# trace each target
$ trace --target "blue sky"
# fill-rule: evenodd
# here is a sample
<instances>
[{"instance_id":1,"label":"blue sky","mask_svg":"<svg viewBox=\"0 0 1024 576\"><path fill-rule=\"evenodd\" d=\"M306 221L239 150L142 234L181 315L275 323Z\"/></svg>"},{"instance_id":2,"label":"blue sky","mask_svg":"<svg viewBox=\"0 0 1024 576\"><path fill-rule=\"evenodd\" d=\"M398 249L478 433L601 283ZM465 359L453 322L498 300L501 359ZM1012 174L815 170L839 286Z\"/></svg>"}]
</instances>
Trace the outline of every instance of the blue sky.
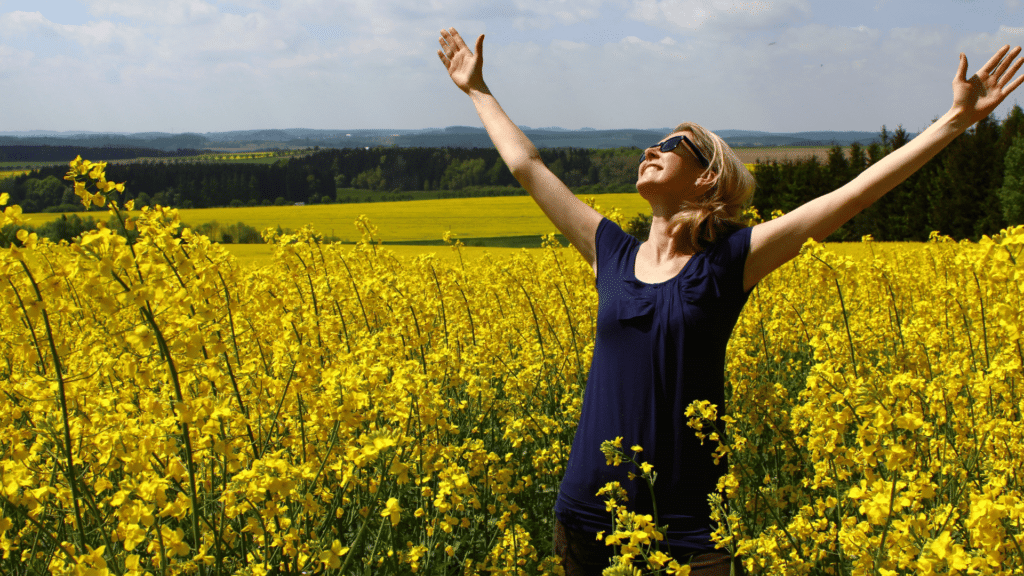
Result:
<instances>
[{"instance_id":1,"label":"blue sky","mask_svg":"<svg viewBox=\"0 0 1024 576\"><path fill-rule=\"evenodd\" d=\"M470 41L485 32L485 79L513 120L521 125L608 128L658 128L692 120L714 130L743 129L789 132L809 130L877 130L883 124L919 131L949 107L951 81L960 51L967 53L972 73L1002 44L1024 44L1024 0L497 0L0 0L0 132L33 130L139 132L147 131L198 132L271 128L417 128L480 124L469 100L452 85L435 54L439 28L453 25ZM1014 101L1024 102L1023 93L1014 95L995 114L1002 117Z\"/></svg>"}]
</instances>

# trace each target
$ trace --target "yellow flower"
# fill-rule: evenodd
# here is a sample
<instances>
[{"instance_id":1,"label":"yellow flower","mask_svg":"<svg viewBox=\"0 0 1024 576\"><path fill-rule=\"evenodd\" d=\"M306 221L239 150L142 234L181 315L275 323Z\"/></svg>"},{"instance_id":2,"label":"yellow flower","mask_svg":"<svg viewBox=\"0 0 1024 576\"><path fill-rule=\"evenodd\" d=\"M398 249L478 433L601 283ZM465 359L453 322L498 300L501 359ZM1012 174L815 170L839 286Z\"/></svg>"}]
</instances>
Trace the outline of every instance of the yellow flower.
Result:
<instances>
[{"instance_id":1,"label":"yellow flower","mask_svg":"<svg viewBox=\"0 0 1024 576\"><path fill-rule=\"evenodd\" d=\"M339 540L335 539L332 544L330 549L325 550L319 554L319 560L331 569L337 569L341 567L341 557L349 552L349 547L343 547Z\"/></svg>"},{"instance_id":2,"label":"yellow flower","mask_svg":"<svg viewBox=\"0 0 1024 576\"><path fill-rule=\"evenodd\" d=\"M668 555L661 551L657 551L649 556L648 556L647 560L651 568L656 569L661 569L667 563L672 560Z\"/></svg>"},{"instance_id":3,"label":"yellow flower","mask_svg":"<svg viewBox=\"0 0 1024 576\"><path fill-rule=\"evenodd\" d=\"M383 510L380 514L381 517L390 518L391 526L397 526L400 520L401 513L403 509L399 507L397 498L392 497L388 499Z\"/></svg>"},{"instance_id":4,"label":"yellow flower","mask_svg":"<svg viewBox=\"0 0 1024 576\"><path fill-rule=\"evenodd\" d=\"M602 576L642 576L642 572L637 568L632 566L617 564L606 568L602 572Z\"/></svg>"},{"instance_id":5,"label":"yellow flower","mask_svg":"<svg viewBox=\"0 0 1024 576\"><path fill-rule=\"evenodd\" d=\"M671 576L687 576L690 574L691 568L689 564L682 565L678 564L675 560L671 560L668 565L667 571L665 572Z\"/></svg>"}]
</instances>

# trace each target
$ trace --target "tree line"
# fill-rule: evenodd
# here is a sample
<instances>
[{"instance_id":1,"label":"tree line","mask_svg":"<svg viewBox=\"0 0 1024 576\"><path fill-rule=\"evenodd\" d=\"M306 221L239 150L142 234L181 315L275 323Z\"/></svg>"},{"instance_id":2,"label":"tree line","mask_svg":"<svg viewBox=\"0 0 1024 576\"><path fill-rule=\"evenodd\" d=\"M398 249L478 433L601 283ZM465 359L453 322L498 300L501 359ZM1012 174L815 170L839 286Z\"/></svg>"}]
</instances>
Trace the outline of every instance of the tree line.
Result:
<instances>
[{"instance_id":1,"label":"tree line","mask_svg":"<svg viewBox=\"0 0 1024 576\"><path fill-rule=\"evenodd\" d=\"M213 163L187 160L145 160L108 166L107 175L110 180L127 183L126 199L135 199L137 204L159 204L185 208L360 202L396 198L409 191L430 191L437 197L460 197L468 189L475 195L515 195L523 192L494 149L429 148L348 148L313 151L304 156L284 159L272 164L254 163ZM543 149L542 155L551 168L573 187L596 188L597 193L634 184L637 148L605 150L573 149ZM17 177L0 181L0 192L9 192L12 203L20 203L26 212L55 211L74 211L77 199L62 178L66 170L62 165L37 169Z\"/></svg>"},{"instance_id":2,"label":"tree line","mask_svg":"<svg viewBox=\"0 0 1024 576\"><path fill-rule=\"evenodd\" d=\"M437 197L516 195L524 193L493 148L386 148L323 149L269 164L196 162L185 159L142 161L108 166L107 177L128 184L125 200L134 199L138 205L167 205L184 208L334 203ZM990 117L978 123L892 192L835 233L831 240L854 240L869 234L878 240L925 240L933 230L953 237L974 239L1024 221L1024 113L1018 105L1001 121ZM757 185L753 202L763 215L779 210L785 212L844 184L909 140L902 126L891 132L884 127L871 145L833 146L825 158L814 157L756 164L754 171ZM598 149L548 148L539 150L543 160L576 193L633 192L640 149L634 148ZM59 166L35 170L17 177L0 180L0 189L27 212L81 210L81 205L63 178L66 169Z\"/></svg>"},{"instance_id":3,"label":"tree line","mask_svg":"<svg viewBox=\"0 0 1024 576\"><path fill-rule=\"evenodd\" d=\"M927 240L932 230L959 239L976 240L986 234L993 234L1008 226L1024 223L1024 111L1016 105L1001 122L991 117L984 119L954 141L908 179L833 234L831 240L857 240L868 234L878 240ZM846 153L834 146L824 160L810 159L758 165L755 172L757 183L755 203L763 216L773 210L790 211L805 202L845 184L865 169L908 141L906 132L900 128L890 134L883 128L878 140L867 147L852 145Z\"/></svg>"}]
</instances>

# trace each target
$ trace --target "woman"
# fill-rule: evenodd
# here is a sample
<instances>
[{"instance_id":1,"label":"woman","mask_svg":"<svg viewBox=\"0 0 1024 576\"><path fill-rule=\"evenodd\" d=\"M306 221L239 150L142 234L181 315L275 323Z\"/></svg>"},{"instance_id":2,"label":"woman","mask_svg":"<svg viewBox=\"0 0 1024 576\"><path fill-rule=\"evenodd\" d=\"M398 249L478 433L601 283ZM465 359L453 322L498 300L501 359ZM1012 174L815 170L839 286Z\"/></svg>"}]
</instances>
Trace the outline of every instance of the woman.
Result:
<instances>
[{"instance_id":1,"label":"woman","mask_svg":"<svg viewBox=\"0 0 1024 576\"><path fill-rule=\"evenodd\" d=\"M972 78L966 78L967 59L962 53L953 84L953 107L916 138L871 166L851 182L776 219L745 229L735 221L753 191L753 178L721 139L695 124L681 124L664 141L645 150L638 171L636 190L651 204L652 222L649 239L641 244L580 200L543 164L535 147L507 116L488 89L482 77L483 34L477 39L474 53L453 28L441 32L439 56L456 85L470 96L492 141L515 177L594 269L599 298L594 355L578 427L556 505L555 548L568 574L600 574L613 550L595 539L596 532L610 530L610 516L596 493L606 482L618 480L629 493L629 501L638 511L649 512L652 506L646 488L628 479L626 467L609 467L599 449L602 441L622 436L624 446L642 445L642 456L658 473L654 494L661 524L668 525L667 541L676 560L690 560L694 575L729 574L730 558L713 547L707 499L725 466L712 464L710 442L702 446L686 425L684 410L695 399L724 405L724 368L726 343L749 293L759 280L796 255L808 237L820 241L909 176L966 129L992 112L1024 79L1013 79L1024 61L1017 59L1021 47L1000 49Z\"/></svg>"}]
</instances>

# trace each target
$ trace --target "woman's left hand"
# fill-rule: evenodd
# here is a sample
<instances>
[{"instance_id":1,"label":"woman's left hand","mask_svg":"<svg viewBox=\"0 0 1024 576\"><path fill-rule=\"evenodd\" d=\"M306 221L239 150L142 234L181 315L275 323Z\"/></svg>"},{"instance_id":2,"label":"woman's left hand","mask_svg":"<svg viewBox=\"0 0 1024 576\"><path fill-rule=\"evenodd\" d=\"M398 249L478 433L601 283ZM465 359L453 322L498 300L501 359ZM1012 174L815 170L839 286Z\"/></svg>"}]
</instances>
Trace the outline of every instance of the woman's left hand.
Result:
<instances>
[{"instance_id":1,"label":"woman's left hand","mask_svg":"<svg viewBox=\"0 0 1024 576\"><path fill-rule=\"evenodd\" d=\"M966 56L961 52L959 68L953 81L953 105L951 111L966 122L965 128L979 121L990 114L1009 94L1024 82L1024 75L1014 80L1013 77L1024 63L1024 59L1015 60L1022 50L1019 46L1011 50L1008 44L994 54L986 64L970 78L966 76L968 65Z\"/></svg>"}]
</instances>

